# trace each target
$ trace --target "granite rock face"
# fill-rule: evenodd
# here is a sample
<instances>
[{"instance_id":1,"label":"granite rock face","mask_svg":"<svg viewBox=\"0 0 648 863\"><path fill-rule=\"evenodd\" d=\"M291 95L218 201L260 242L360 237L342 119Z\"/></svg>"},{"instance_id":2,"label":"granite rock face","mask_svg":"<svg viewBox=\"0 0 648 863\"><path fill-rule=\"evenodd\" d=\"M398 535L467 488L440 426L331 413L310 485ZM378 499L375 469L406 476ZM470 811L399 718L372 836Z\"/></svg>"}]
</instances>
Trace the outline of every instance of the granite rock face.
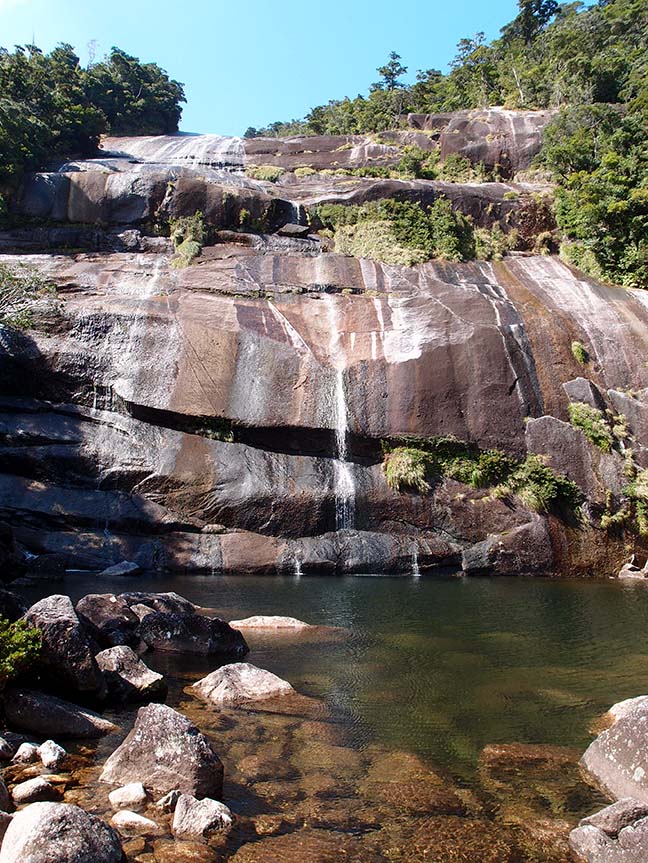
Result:
<instances>
[{"instance_id":1,"label":"granite rock face","mask_svg":"<svg viewBox=\"0 0 648 863\"><path fill-rule=\"evenodd\" d=\"M648 372L642 360L647 348L648 306L640 292L622 291L584 278L552 256L507 256L501 262L429 262L411 269L335 254L324 237L305 234L309 208L319 203L361 203L387 196L430 203L442 194L480 225L520 229L537 187L515 182L467 184L338 175L336 171L398 162L406 145L462 154L512 174L529 166L550 113L495 110L410 119L410 129L387 133L379 144L362 135L248 141L212 136L106 139L100 156L28 178L14 206L24 215L58 221L66 231L76 222L94 226L93 254L60 255L35 234L30 254L3 259L37 267L61 289L59 310L43 313L28 334L2 332L0 517L17 549L30 552L45 570L50 562L100 572L125 560L142 569L239 573L411 573L443 568L465 572L615 574L625 561L627 538L608 535L597 524L610 492L618 497L626 483L621 453L603 454L567 422L569 401L588 400L625 417L636 463L648 467ZM381 467L383 440L400 436L426 438L451 436L486 449L498 448L520 459L536 453L578 483L592 507L585 522L530 512L518 498L505 503L452 480L437 482L427 496L390 490ZM217 234L195 265L175 270L168 241L145 236L150 216L192 215L200 209ZM83 611L101 647L130 642L132 619L121 603L114 621L108 609ZM278 169L277 182L258 181L244 171L257 164ZM572 342L582 343L590 359L583 367L571 353ZM646 541L632 537L636 554L648 554Z\"/></svg>"},{"instance_id":2,"label":"granite rock face","mask_svg":"<svg viewBox=\"0 0 648 863\"><path fill-rule=\"evenodd\" d=\"M222 764L207 740L190 720L171 708L161 704L152 704L139 709L134 727L123 742L107 760L99 780L109 784L122 786L134 782L141 782L147 790L163 795L175 790L198 797L220 797L222 793L223 769Z\"/></svg>"}]
</instances>

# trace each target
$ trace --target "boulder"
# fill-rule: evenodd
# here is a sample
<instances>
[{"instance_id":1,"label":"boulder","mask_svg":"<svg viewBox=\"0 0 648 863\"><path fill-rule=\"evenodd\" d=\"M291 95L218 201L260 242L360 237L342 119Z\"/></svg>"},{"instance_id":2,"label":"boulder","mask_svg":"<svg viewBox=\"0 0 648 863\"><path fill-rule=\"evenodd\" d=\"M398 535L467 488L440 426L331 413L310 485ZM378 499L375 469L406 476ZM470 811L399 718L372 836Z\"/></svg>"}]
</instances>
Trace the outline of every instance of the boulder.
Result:
<instances>
[{"instance_id":1,"label":"boulder","mask_svg":"<svg viewBox=\"0 0 648 863\"><path fill-rule=\"evenodd\" d=\"M158 612L182 615L192 615L196 613L198 606L174 592L164 592L160 593L148 592L127 592L119 595L119 599L123 600L131 607L135 605L142 604L147 606Z\"/></svg>"},{"instance_id":2,"label":"boulder","mask_svg":"<svg viewBox=\"0 0 648 863\"><path fill-rule=\"evenodd\" d=\"M208 798L198 800L190 795L182 794L177 801L172 824L172 832L178 839L196 839L207 838L211 833L228 831L233 823L233 817L229 808L222 803Z\"/></svg>"},{"instance_id":3,"label":"boulder","mask_svg":"<svg viewBox=\"0 0 648 863\"><path fill-rule=\"evenodd\" d=\"M218 757L212 749L207 739L190 720L168 706L160 704L152 704L139 709L134 727L122 743L107 760L100 778L104 782L115 785L122 785L139 780L148 789L164 795L175 789L199 797L220 797L222 793L223 767Z\"/></svg>"},{"instance_id":4,"label":"boulder","mask_svg":"<svg viewBox=\"0 0 648 863\"><path fill-rule=\"evenodd\" d=\"M273 615L257 615L243 619L230 621L230 626L236 629L255 629L275 631L281 631L286 630L291 632L313 628L312 625L292 617Z\"/></svg>"},{"instance_id":5,"label":"boulder","mask_svg":"<svg viewBox=\"0 0 648 863\"><path fill-rule=\"evenodd\" d=\"M237 630L233 629L225 622L217 618L210 618L197 614L189 615L157 612L145 616L140 623L140 634L143 641L152 649L170 652L191 653L208 655L219 654L243 657L249 649L241 633Z\"/></svg>"},{"instance_id":6,"label":"boulder","mask_svg":"<svg viewBox=\"0 0 648 863\"><path fill-rule=\"evenodd\" d=\"M642 803L648 803L648 701L642 699L625 711L621 717L609 728L598 735L585 752L581 760L581 764L602 790L616 800L631 797Z\"/></svg>"},{"instance_id":7,"label":"boulder","mask_svg":"<svg viewBox=\"0 0 648 863\"><path fill-rule=\"evenodd\" d=\"M579 826L591 825L602 831L611 837L616 838L622 829L639 820L648 817L648 804L639 802L633 798L623 798L615 803L581 820Z\"/></svg>"},{"instance_id":8,"label":"boulder","mask_svg":"<svg viewBox=\"0 0 648 863\"><path fill-rule=\"evenodd\" d=\"M141 782L134 782L111 791L108 796L111 806L115 809L125 809L142 806L147 802L148 797L145 789Z\"/></svg>"},{"instance_id":9,"label":"boulder","mask_svg":"<svg viewBox=\"0 0 648 863\"><path fill-rule=\"evenodd\" d=\"M46 802L39 802L29 806L14 815L5 835L0 852L0 863L73 863L121 863L123 856L120 840L115 831L99 818L69 804Z\"/></svg>"},{"instance_id":10,"label":"boulder","mask_svg":"<svg viewBox=\"0 0 648 863\"><path fill-rule=\"evenodd\" d=\"M12 760L15 763L19 763L26 764L33 763L39 760L39 747L35 744L28 742L23 742L18 748ZM10 714L6 712L7 718L11 719Z\"/></svg>"},{"instance_id":11,"label":"boulder","mask_svg":"<svg viewBox=\"0 0 648 863\"><path fill-rule=\"evenodd\" d=\"M127 836L156 835L162 833L162 827L150 819L129 810L124 809L116 813L111 819L111 824L119 830L120 834Z\"/></svg>"},{"instance_id":12,"label":"boulder","mask_svg":"<svg viewBox=\"0 0 648 863\"><path fill-rule=\"evenodd\" d=\"M159 698L163 698L168 690L162 675L149 669L130 647L123 645L109 648L97 654L96 659L98 666L104 673L110 695L124 701L144 701Z\"/></svg>"},{"instance_id":13,"label":"boulder","mask_svg":"<svg viewBox=\"0 0 648 863\"><path fill-rule=\"evenodd\" d=\"M211 704L222 706L236 705L245 702L256 701L294 693L295 691L289 683L270 672L248 663L233 663L217 669L193 685L191 689Z\"/></svg>"},{"instance_id":14,"label":"boulder","mask_svg":"<svg viewBox=\"0 0 648 863\"><path fill-rule=\"evenodd\" d=\"M46 740L38 749L38 754L43 765L46 769L56 771L61 767L67 756L66 750L52 740Z\"/></svg>"},{"instance_id":15,"label":"boulder","mask_svg":"<svg viewBox=\"0 0 648 863\"><path fill-rule=\"evenodd\" d=\"M87 634L68 596L54 595L38 601L24 614L24 619L31 625L36 627L41 631L42 647L37 665L45 672L44 678L53 685L58 684L69 690L88 696L103 698L106 694L106 685L102 675L97 666Z\"/></svg>"},{"instance_id":16,"label":"boulder","mask_svg":"<svg viewBox=\"0 0 648 863\"><path fill-rule=\"evenodd\" d=\"M141 567L137 564L131 561L121 561L121 562L108 567L99 573L100 576L106 576L110 577L117 576L131 576L141 573Z\"/></svg>"},{"instance_id":17,"label":"boulder","mask_svg":"<svg viewBox=\"0 0 648 863\"><path fill-rule=\"evenodd\" d=\"M60 738L97 738L117 730L116 726L93 711L76 705L53 696L34 691L14 689L5 694L4 705L6 718L12 724L21 729L44 735L51 734Z\"/></svg>"},{"instance_id":18,"label":"boulder","mask_svg":"<svg viewBox=\"0 0 648 863\"><path fill-rule=\"evenodd\" d=\"M139 618L130 608L124 599L113 594L89 594L82 598L76 605L76 611L79 617L91 631L99 644L107 646L136 644L139 640L137 629L139 625Z\"/></svg>"},{"instance_id":19,"label":"boulder","mask_svg":"<svg viewBox=\"0 0 648 863\"><path fill-rule=\"evenodd\" d=\"M43 801L49 801L57 799L59 795L56 789L46 778L38 776L20 783L14 786L12 790L12 797L13 801L16 806Z\"/></svg>"},{"instance_id":20,"label":"boulder","mask_svg":"<svg viewBox=\"0 0 648 863\"><path fill-rule=\"evenodd\" d=\"M146 615L155 613L154 609L146 605L138 603L131 606L131 610L137 617L140 622Z\"/></svg>"},{"instance_id":21,"label":"boulder","mask_svg":"<svg viewBox=\"0 0 648 863\"><path fill-rule=\"evenodd\" d=\"M569 845L576 859L585 863L644 863L648 858L648 817L644 817L622 828L615 837L604 830L590 823L582 824L570 833Z\"/></svg>"}]
</instances>

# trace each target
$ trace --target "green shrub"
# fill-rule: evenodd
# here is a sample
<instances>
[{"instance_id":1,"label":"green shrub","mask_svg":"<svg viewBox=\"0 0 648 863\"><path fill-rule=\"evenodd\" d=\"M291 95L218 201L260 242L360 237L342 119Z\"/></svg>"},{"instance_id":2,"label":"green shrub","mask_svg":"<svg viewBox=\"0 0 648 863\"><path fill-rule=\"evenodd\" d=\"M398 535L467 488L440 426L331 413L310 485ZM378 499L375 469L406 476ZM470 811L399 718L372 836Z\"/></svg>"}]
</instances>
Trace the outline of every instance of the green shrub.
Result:
<instances>
[{"instance_id":1,"label":"green shrub","mask_svg":"<svg viewBox=\"0 0 648 863\"><path fill-rule=\"evenodd\" d=\"M170 236L177 254L171 261L171 266L175 268L182 268L190 265L200 254L207 239L207 231L205 226L203 214L198 210L194 215L169 219Z\"/></svg>"},{"instance_id":2,"label":"green shrub","mask_svg":"<svg viewBox=\"0 0 648 863\"><path fill-rule=\"evenodd\" d=\"M398 447L386 455L383 464L383 468L388 486L395 491L410 490L424 494L429 491L430 485L426 478L429 471L431 461L429 453L413 448Z\"/></svg>"},{"instance_id":3,"label":"green shrub","mask_svg":"<svg viewBox=\"0 0 648 863\"><path fill-rule=\"evenodd\" d=\"M511 493L515 495L526 508L539 513L546 513L556 506L564 506L577 511L583 500L583 495L576 484L562 475L555 473L539 455L531 454L520 464L515 469L498 490L498 496Z\"/></svg>"},{"instance_id":4,"label":"green shrub","mask_svg":"<svg viewBox=\"0 0 648 863\"><path fill-rule=\"evenodd\" d=\"M32 324L34 310L45 300L56 297L56 289L43 275L33 268L17 264L6 265L0 263L0 325L18 329L28 329Z\"/></svg>"},{"instance_id":5,"label":"green shrub","mask_svg":"<svg viewBox=\"0 0 648 863\"><path fill-rule=\"evenodd\" d=\"M277 182L285 172L284 168L278 166L268 165L248 165L245 169L246 174L251 178L261 181L272 182Z\"/></svg>"},{"instance_id":6,"label":"green shrub","mask_svg":"<svg viewBox=\"0 0 648 863\"><path fill-rule=\"evenodd\" d=\"M439 154L439 150L428 151L416 146L406 146L403 151L403 154L397 166L397 173L413 179L422 179L433 180L437 178L438 170Z\"/></svg>"},{"instance_id":7,"label":"green shrub","mask_svg":"<svg viewBox=\"0 0 648 863\"><path fill-rule=\"evenodd\" d=\"M296 177L301 178L305 177L312 176L318 173L315 169L310 166L300 166L295 168L293 172Z\"/></svg>"},{"instance_id":8,"label":"green shrub","mask_svg":"<svg viewBox=\"0 0 648 863\"><path fill-rule=\"evenodd\" d=\"M335 251L341 254L346 254L361 258L368 258L381 261L388 264L410 267L426 260L427 256L423 251L410 248L399 244L391 222L371 220L339 227L335 233Z\"/></svg>"},{"instance_id":9,"label":"green shrub","mask_svg":"<svg viewBox=\"0 0 648 863\"><path fill-rule=\"evenodd\" d=\"M39 630L31 627L24 621L20 620L13 623L4 618L0 618L0 686L4 686L6 682L28 668L38 656L41 648L41 635Z\"/></svg>"},{"instance_id":10,"label":"green shrub","mask_svg":"<svg viewBox=\"0 0 648 863\"><path fill-rule=\"evenodd\" d=\"M472 457L457 458L446 461L444 468L445 475L476 488L483 488L497 485L505 481L514 471L516 464L515 460L500 451L494 450L486 450Z\"/></svg>"},{"instance_id":11,"label":"green shrub","mask_svg":"<svg viewBox=\"0 0 648 863\"><path fill-rule=\"evenodd\" d=\"M478 228L474 229L474 244L475 248L474 255L477 260L501 260L506 253L514 247L514 242L515 238L513 234L505 234L499 225L495 224L491 230L484 228Z\"/></svg>"},{"instance_id":12,"label":"green shrub","mask_svg":"<svg viewBox=\"0 0 648 863\"><path fill-rule=\"evenodd\" d=\"M587 351L583 344L579 341L576 340L571 342L571 352L575 360L581 365L585 365L589 360L589 356Z\"/></svg>"},{"instance_id":13,"label":"green shrub","mask_svg":"<svg viewBox=\"0 0 648 863\"><path fill-rule=\"evenodd\" d=\"M464 183L477 179L475 171L470 160L463 156L454 153L448 155L444 161L439 164L438 171L438 178L449 182Z\"/></svg>"},{"instance_id":14,"label":"green shrub","mask_svg":"<svg viewBox=\"0 0 648 863\"><path fill-rule=\"evenodd\" d=\"M590 442L606 453L611 453L614 442L614 437L610 427L601 411L585 403L575 402L569 405L568 409L571 424L582 431Z\"/></svg>"}]
</instances>

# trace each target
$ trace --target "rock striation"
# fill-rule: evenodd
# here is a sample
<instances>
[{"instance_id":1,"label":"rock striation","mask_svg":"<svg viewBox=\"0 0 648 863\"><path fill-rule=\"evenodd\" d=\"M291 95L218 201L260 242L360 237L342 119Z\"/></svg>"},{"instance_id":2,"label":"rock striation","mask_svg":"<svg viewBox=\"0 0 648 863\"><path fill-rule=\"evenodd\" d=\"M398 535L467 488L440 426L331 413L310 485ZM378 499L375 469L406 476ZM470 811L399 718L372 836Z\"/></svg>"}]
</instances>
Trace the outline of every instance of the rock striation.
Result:
<instances>
[{"instance_id":1,"label":"rock striation","mask_svg":"<svg viewBox=\"0 0 648 863\"><path fill-rule=\"evenodd\" d=\"M0 236L3 262L33 265L59 288L59 307L36 317L32 331L0 333L0 515L16 548L47 565L103 571L110 567L234 573L412 573L442 568L471 573L617 574L627 555L628 538L600 529L600 517L627 484L622 452L601 453L569 421L569 404L586 400L625 419L627 446L640 466L648 466L647 302L640 291L623 291L586 279L553 256L514 255L497 262L450 263L436 260L410 269L334 253L325 237L308 233L307 209L320 203L360 203L391 197L430 203L442 194L480 226L524 231L537 187L514 179L536 155L549 112L492 111L409 118L410 129L385 134L381 144L361 135L248 141L212 136L106 139L99 156L28 177L13 204L15 212L43 224ZM588 517L582 522L531 511L519 500L502 501L450 479L435 482L429 494L399 493L388 486L381 465L384 440L449 437L521 458L534 453L576 482L588 499ZM339 171L395 165L409 144L500 167L506 182L467 183L363 177ZM191 267L173 268L171 243L151 230L152 221L192 215L200 209L216 237ZM94 624L100 645L129 644L135 624L127 610L89 609L77 611ZM253 165L277 169L276 181L255 180ZM639 557L648 554L646 541L634 535L630 539ZM586 349L585 366L571 352L574 341ZM69 246L90 248L92 253L59 254Z\"/></svg>"}]
</instances>

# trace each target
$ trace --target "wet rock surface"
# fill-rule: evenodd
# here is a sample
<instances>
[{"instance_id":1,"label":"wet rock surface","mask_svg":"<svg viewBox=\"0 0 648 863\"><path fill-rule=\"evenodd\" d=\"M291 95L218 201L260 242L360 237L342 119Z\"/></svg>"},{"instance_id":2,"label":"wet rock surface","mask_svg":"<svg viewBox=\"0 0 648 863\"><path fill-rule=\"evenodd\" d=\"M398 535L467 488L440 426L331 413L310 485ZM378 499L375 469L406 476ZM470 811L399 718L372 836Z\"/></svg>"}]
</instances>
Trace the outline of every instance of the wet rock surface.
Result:
<instances>
[{"instance_id":1,"label":"wet rock surface","mask_svg":"<svg viewBox=\"0 0 648 863\"><path fill-rule=\"evenodd\" d=\"M129 701L143 701L163 698L166 693L167 688L162 675L149 669L130 647L124 646L116 646L100 652L96 656L97 663L105 677L109 693L117 699Z\"/></svg>"},{"instance_id":2,"label":"wet rock surface","mask_svg":"<svg viewBox=\"0 0 648 863\"><path fill-rule=\"evenodd\" d=\"M5 713L8 720L19 728L43 735L52 734L58 737L82 737L93 738L100 737L116 730L114 724L93 711L47 694L30 690L12 689L7 692L4 698Z\"/></svg>"}]
</instances>

